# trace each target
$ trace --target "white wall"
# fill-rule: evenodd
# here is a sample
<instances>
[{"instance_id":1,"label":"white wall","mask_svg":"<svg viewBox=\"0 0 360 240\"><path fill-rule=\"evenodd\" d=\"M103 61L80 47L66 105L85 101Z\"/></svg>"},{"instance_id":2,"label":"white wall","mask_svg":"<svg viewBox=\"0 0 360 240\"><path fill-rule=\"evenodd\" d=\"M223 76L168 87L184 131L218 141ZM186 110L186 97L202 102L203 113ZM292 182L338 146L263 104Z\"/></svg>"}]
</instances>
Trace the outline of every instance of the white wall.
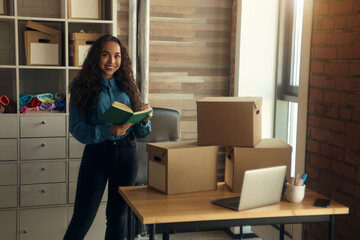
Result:
<instances>
[{"instance_id":1,"label":"white wall","mask_svg":"<svg viewBox=\"0 0 360 240\"><path fill-rule=\"evenodd\" d=\"M277 43L278 21L278 16L279 0L238 0L238 9L237 30L237 34L235 62L235 77L234 92L235 96L261 96L263 99L262 114L262 138L269 138L273 137L274 116L275 90L276 64Z\"/></svg>"}]
</instances>

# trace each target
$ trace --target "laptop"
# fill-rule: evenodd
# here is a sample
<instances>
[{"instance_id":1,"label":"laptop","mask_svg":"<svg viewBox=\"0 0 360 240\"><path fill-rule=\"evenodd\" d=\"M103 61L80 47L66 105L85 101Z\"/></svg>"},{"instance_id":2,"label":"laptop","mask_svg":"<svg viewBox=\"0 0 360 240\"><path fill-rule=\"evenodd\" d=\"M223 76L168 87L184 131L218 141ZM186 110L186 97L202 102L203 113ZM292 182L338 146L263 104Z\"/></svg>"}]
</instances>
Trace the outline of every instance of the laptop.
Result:
<instances>
[{"instance_id":1,"label":"laptop","mask_svg":"<svg viewBox=\"0 0 360 240\"><path fill-rule=\"evenodd\" d=\"M212 203L218 205L238 211L250 209L264 206L279 203L281 198L285 178L286 170L286 166L281 166L271 167L245 171L241 194L241 196L213 200Z\"/></svg>"}]
</instances>

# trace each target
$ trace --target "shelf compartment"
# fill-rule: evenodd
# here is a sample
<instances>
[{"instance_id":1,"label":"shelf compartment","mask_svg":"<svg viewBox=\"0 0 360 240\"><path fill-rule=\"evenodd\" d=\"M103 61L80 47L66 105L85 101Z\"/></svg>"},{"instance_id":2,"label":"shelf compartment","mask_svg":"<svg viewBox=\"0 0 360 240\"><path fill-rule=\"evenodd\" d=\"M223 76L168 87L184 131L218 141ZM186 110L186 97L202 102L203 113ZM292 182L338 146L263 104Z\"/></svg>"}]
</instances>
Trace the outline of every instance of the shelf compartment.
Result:
<instances>
[{"instance_id":1,"label":"shelf compartment","mask_svg":"<svg viewBox=\"0 0 360 240\"><path fill-rule=\"evenodd\" d=\"M65 18L65 1L63 0L62 1L56 0L44 0L40 1L26 0L18 0L17 3L18 12L18 16L31 17L52 18Z\"/></svg>"},{"instance_id":2,"label":"shelf compartment","mask_svg":"<svg viewBox=\"0 0 360 240\"><path fill-rule=\"evenodd\" d=\"M10 19L0 19L0 37L1 35L0 42L0 65L15 65L15 40L14 42L15 37L14 24L15 26L14 20Z\"/></svg>"},{"instance_id":3,"label":"shelf compartment","mask_svg":"<svg viewBox=\"0 0 360 240\"><path fill-rule=\"evenodd\" d=\"M17 113L17 97L16 90L17 92L16 81L16 69L14 68L0 68L0 96L4 95L10 100L10 104L6 106L5 107L5 112L6 114Z\"/></svg>"},{"instance_id":4,"label":"shelf compartment","mask_svg":"<svg viewBox=\"0 0 360 240\"><path fill-rule=\"evenodd\" d=\"M45 93L49 93L53 94L53 96L57 93L61 93L65 95L66 91L66 69L36 69L26 68L24 69L20 69L19 74L20 95L35 95Z\"/></svg>"},{"instance_id":5,"label":"shelf compartment","mask_svg":"<svg viewBox=\"0 0 360 240\"><path fill-rule=\"evenodd\" d=\"M48 27L53 28L60 31L61 39L59 46L60 48L60 66L64 66L65 64L64 58L65 60L64 51L65 47L64 42L65 44L64 36L65 28L65 24L64 22L50 21L36 21L36 23L39 23ZM22 20L18 22L18 35L19 41L18 39L19 49L19 65L26 65L25 43L24 36L24 32L26 29L27 20Z\"/></svg>"}]
</instances>

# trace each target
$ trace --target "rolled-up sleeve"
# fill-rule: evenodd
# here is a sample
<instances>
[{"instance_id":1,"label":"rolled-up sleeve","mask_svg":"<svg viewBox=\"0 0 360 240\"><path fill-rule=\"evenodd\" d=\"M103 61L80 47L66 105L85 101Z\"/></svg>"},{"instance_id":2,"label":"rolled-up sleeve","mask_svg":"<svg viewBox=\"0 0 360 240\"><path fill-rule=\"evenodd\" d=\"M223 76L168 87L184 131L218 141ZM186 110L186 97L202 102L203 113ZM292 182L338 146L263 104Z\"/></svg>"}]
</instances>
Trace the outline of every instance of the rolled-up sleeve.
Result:
<instances>
[{"instance_id":1,"label":"rolled-up sleeve","mask_svg":"<svg viewBox=\"0 0 360 240\"><path fill-rule=\"evenodd\" d=\"M135 134L136 138L140 138L138 139L144 138L150 134L152 129L151 128L151 121L149 120L145 123L139 123L132 126L134 134Z\"/></svg>"}]
</instances>

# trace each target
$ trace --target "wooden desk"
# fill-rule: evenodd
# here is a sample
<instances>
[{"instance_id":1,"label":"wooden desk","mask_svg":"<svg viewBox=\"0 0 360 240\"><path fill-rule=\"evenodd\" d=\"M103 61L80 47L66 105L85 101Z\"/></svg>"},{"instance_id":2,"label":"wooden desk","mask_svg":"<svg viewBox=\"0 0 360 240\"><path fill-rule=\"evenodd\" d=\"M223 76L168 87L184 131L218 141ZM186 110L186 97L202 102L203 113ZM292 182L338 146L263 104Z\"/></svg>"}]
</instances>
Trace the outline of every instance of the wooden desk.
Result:
<instances>
[{"instance_id":1,"label":"wooden desk","mask_svg":"<svg viewBox=\"0 0 360 240\"><path fill-rule=\"evenodd\" d=\"M325 197L310 190L306 190L305 199L300 203L290 203L284 199L278 204L242 211L235 211L212 204L211 200L222 198L237 196L239 195L228 190L224 183L218 183L218 190L174 195L166 195L144 186L119 187L119 192L126 201L132 211L139 219L144 224L149 225L150 239L155 239L155 232L164 233L162 238L169 239L168 231L195 228L213 228L247 225L258 225L281 224L281 230L280 239L283 239L284 235L283 228L284 224L291 224L313 222L329 222L329 239L333 239L333 233L334 215L349 213L349 208L332 200L328 209L313 206L315 198L325 198ZM128 231L128 239L134 239L133 232L130 228Z\"/></svg>"}]
</instances>

